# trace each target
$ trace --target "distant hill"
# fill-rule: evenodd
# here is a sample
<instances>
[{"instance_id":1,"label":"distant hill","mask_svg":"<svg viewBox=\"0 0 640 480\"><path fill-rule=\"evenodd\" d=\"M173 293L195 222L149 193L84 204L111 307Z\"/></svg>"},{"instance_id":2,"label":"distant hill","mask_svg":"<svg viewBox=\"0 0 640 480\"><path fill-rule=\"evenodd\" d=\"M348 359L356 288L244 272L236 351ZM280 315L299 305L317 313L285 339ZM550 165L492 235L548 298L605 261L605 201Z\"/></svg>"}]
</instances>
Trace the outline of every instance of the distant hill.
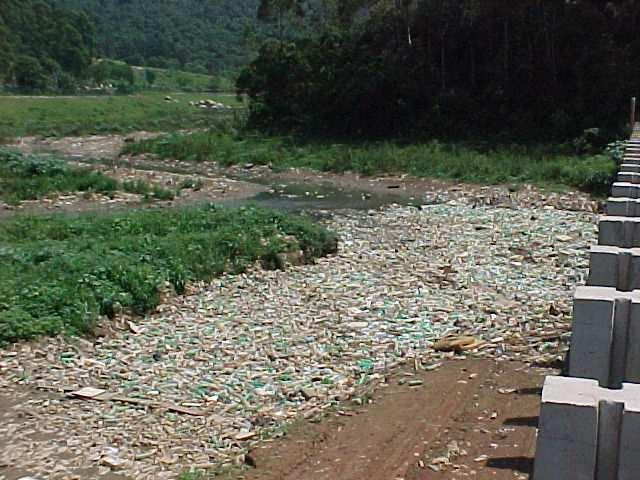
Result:
<instances>
[{"instance_id":1,"label":"distant hill","mask_svg":"<svg viewBox=\"0 0 640 480\"><path fill-rule=\"evenodd\" d=\"M247 62L249 49L245 41L245 30L257 27L256 14L259 0L52 0L59 6L83 10L92 18L96 26L97 51L101 56L123 60L132 65L145 65L163 68L179 69L201 73L219 73L225 70L236 70Z\"/></svg>"},{"instance_id":2,"label":"distant hill","mask_svg":"<svg viewBox=\"0 0 640 480\"><path fill-rule=\"evenodd\" d=\"M53 7L48 0L0 0L0 84L5 83L26 91L72 90L77 80L85 76L93 55L94 35L93 26L85 14Z\"/></svg>"}]
</instances>

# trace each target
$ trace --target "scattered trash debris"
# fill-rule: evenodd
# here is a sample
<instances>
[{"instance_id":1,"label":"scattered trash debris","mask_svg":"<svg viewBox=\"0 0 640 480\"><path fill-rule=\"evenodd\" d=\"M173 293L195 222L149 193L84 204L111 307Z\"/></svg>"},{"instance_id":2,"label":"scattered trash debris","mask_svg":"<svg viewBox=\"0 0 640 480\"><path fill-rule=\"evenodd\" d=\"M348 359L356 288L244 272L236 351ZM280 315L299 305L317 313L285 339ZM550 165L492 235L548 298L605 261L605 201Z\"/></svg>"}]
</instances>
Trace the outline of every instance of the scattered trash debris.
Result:
<instances>
[{"instance_id":1,"label":"scattered trash debris","mask_svg":"<svg viewBox=\"0 0 640 480\"><path fill-rule=\"evenodd\" d=\"M0 451L0 461L44 477L52 460L71 471L98 467L111 470L105 463L117 458L117 473L138 479L170 479L192 465L234 465L260 438L299 418L317 418L337 402L363 398L402 365L418 370L435 369L445 359L471 357L519 361L531 364L549 364L563 357L570 332L572 289L583 281L589 263L585 246L594 243L596 228L593 213L560 211L554 208L500 208L451 202L420 208L391 206L378 211L341 211L323 220L342 239L338 254L285 271L267 271L256 267L244 274L219 278L208 284L192 285L185 296L171 297L152 315L135 320L135 329L125 321L115 325L111 334L88 342L62 338L17 345L0 351L0 386L4 393L23 398L22 406L34 414L0 420L0 438L12 438L11 447ZM425 467L438 472L447 462L425 460ZM560 264L556 260L560 249L575 252ZM105 447L124 446L103 462ZM37 386L50 389L35 396ZM57 455L64 448L70 455ZM524 252L534 261L524 261Z\"/></svg>"},{"instance_id":2,"label":"scattered trash debris","mask_svg":"<svg viewBox=\"0 0 640 480\"><path fill-rule=\"evenodd\" d=\"M458 353L472 350L478 348L484 344L482 341L472 336L462 336L452 335L441 339L436 342L433 347L436 351L450 352L451 351Z\"/></svg>"},{"instance_id":3,"label":"scattered trash debris","mask_svg":"<svg viewBox=\"0 0 640 480\"><path fill-rule=\"evenodd\" d=\"M227 106L222 103L209 99L194 101L189 102L190 106L193 106L202 109L222 110L233 109L233 107Z\"/></svg>"},{"instance_id":4,"label":"scattered trash debris","mask_svg":"<svg viewBox=\"0 0 640 480\"><path fill-rule=\"evenodd\" d=\"M70 396L88 400L121 402L124 403L152 408L158 408L165 409L172 412L195 416L202 416L206 414L203 411L179 406L168 403L155 402L140 398L127 397L110 393L105 390L98 389L90 387L86 387L77 391L71 392Z\"/></svg>"}]
</instances>

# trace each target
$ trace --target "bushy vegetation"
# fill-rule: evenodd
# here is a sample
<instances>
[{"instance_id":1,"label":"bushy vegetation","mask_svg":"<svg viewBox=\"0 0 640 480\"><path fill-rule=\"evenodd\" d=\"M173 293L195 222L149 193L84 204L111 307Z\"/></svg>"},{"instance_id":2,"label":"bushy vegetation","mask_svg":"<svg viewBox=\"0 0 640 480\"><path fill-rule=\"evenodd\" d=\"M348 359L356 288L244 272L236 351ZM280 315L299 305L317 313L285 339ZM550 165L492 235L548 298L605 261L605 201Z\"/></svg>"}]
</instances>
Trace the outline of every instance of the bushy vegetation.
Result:
<instances>
[{"instance_id":1,"label":"bushy vegetation","mask_svg":"<svg viewBox=\"0 0 640 480\"><path fill-rule=\"evenodd\" d=\"M55 192L87 192L112 193L118 189L118 182L100 173L86 169L70 168L62 160L47 156L23 155L15 151L0 147L0 199L8 203L19 203L20 201L41 198Z\"/></svg>"},{"instance_id":2,"label":"bushy vegetation","mask_svg":"<svg viewBox=\"0 0 640 480\"><path fill-rule=\"evenodd\" d=\"M323 2L326 15L309 34L269 41L263 45L256 60L242 72L237 86L252 97L251 120L263 129L380 137L419 132L438 137L476 137L510 134L512 138L566 139L594 126L617 132L626 119L629 97L637 95L640 47L637 37L640 3L625 1L605 2L593 0L544 2L491 0L472 1L434 0L357 0L341 2ZM308 2L261 0L267 6L299 12Z\"/></svg>"},{"instance_id":3,"label":"bushy vegetation","mask_svg":"<svg viewBox=\"0 0 640 480\"><path fill-rule=\"evenodd\" d=\"M89 69L89 75L93 86L104 88L105 92L126 93L154 90L164 92L190 92L233 91L233 82L224 76L188 72L171 69L164 69L149 67L131 66L122 61L107 59L97 59Z\"/></svg>"},{"instance_id":4,"label":"bushy vegetation","mask_svg":"<svg viewBox=\"0 0 640 480\"><path fill-rule=\"evenodd\" d=\"M485 151L433 141L404 144L390 141L380 142L341 144L325 142L304 142L289 138L242 135L210 131L190 134L174 134L127 145L124 152L130 154L151 153L161 157L200 162L216 162L223 165L250 163L270 166L275 169L294 167L305 167L317 170L337 172L353 171L368 175L395 173L407 173L414 176L446 179L464 182L488 184L515 183L530 183L542 186L561 186L577 188L600 195L606 195L616 169L615 162L607 155L580 156L555 154L522 147L503 147Z\"/></svg>"},{"instance_id":5,"label":"bushy vegetation","mask_svg":"<svg viewBox=\"0 0 640 480\"><path fill-rule=\"evenodd\" d=\"M22 91L52 91L73 92L79 80L85 78L94 52L94 28L87 16L83 13L55 8L46 0L3 0L0 4L0 84L7 83L15 86Z\"/></svg>"},{"instance_id":6,"label":"bushy vegetation","mask_svg":"<svg viewBox=\"0 0 640 480\"><path fill-rule=\"evenodd\" d=\"M0 147L0 199L11 204L17 204L22 201L39 199L55 193L73 193L78 192L112 194L118 190L144 195L145 199L166 200L174 199L176 192L164 188L141 180L135 181L120 182L99 172L86 168L70 167L64 160L48 155L26 155L4 147Z\"/></svg>"},{"instance_id":7,"label":"bushy vegetation","mask_svg":"<svg viewBox=\"0 0 640 480\"><path fill-rule=\"evenodd\" d=\"M189 281L207 280L226 272L240 273L256 260L292 249L287 236L294 237L309 259L326 254L336 242L329 232L305 218L253 207L225 209L208 206L189 209L133 211L129 213L78 217L53 216L15 217L0 222L0 342L13 342L45 335L91 333L100 315L113 316L126 309L141 315L158 306L163 289L169 288L181 295Z\"/></svg>"},{"instance_id":8,"label":"bushy vegetation","mask_svg":"<svg viewBox=\"0 0 640 480\"><path fill-rule=\"evenodd\" d=\"M234 96L219 96L204 94L170 94L175 101L164 101L164 93L148 92L131 96L55 98L17 98L0 96L0 137L12 137L30 135L55 136L70 136L88 134L123 133L141 130L156 131L194 128L208 126L216 119L233 114L199 109L189 105L189 102L204 99L213 99L236 107L238 103Z\"/></svg>"},{"instance_id":9,"label":"bushy vegetation","mask_svg":"<svg viewBox=\"0 0 640 480\"><path fill-rule=\"evenodd\" d=\"M98 0L54 0L57 4L68 8L81 9L95 21L96 27L97 48L101 56L123 60L130 64L219 75L229 70L236 70L248 61L251 49L245 40L245 32L257 27L256 12L259 0L221 0L213 1L191 0Z\"/></svg>"}]
</instances>

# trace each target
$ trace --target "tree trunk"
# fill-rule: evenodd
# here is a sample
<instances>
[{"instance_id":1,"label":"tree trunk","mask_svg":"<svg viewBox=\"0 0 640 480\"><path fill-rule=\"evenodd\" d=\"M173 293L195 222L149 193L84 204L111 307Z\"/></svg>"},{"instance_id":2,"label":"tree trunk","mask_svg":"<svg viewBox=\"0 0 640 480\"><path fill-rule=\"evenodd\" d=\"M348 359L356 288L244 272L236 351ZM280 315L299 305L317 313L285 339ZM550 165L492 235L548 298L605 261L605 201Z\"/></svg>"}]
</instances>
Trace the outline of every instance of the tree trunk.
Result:
<instances>
[{"instance_id":1,"label":"tree trunk","mask_svg":"<svg viewBox=\"0 0 640 480\"><path fill-rule=\"evenodd\" d=\"M471 88L474 92L476 88L476 65L475 50L473 42L470 42L469 46L470 64L470 81Z\"/></svg>"},{"instance_id":2,"label":"tree trunk","mask_svg":"<svg viewBox=\"0 0 640 480\"><path fill-rule=\"evenodd\" d=\"M442 34L441 47L440 63L441 63L440 67L441 71L441 88L442 92L445 92L447 87L446 76L447 76L446 53L446 40L447 34L446 27Z\"/></svg>"},{"instance_id":3,"label":"tree trunk","mask_svg":"<svg viewBox=\"0 0 640 480\"><path fill-rule=\"evenodd\" d=\"M509 62L510 52L510 46L509 23L508 18L505 18L504 23L504 56L503 60L504 76L504 88L506 89L510 82Z\"/></svg>"}]
</instances>

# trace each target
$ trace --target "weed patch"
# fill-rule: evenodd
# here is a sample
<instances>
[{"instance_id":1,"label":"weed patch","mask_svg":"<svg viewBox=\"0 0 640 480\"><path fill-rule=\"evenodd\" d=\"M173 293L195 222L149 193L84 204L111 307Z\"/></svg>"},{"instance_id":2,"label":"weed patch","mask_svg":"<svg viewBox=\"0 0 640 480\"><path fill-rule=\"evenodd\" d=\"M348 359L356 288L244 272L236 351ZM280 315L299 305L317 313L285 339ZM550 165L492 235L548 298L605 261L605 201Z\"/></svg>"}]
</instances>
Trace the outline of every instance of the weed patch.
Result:
<instances>
[{"instance_id":1,"label":"weed patch","mask_svg":"<svg viewBox=\"0 0 640 480\"><path fill-rule=\"evenodd\" d=\"M42 198L54 193L64 193L83 192L87 194L94 193L100 193L110 195L120 190L141 195L147 200L173 200L181 188L175 191L160 186L143 180L136 180L120 182L99 172L94 171L88 168L78 168L70 167L64 160L48 155L26 155L14 150L0 147L0 199L11 204L17 204L24 200L33 200ZM193 181L194 186L198 182Z\"/></svg>"},{"instance_id":2,"label":"weed patch","mask_svg":"<svg viewBox=\"0 0 640 480\"><path fill-rule=\"evenodd\" d=\"M100 173L88 169L68 167L63 160L48 156L25 155L12 150L0 147L0 199L12 204L16 204L24 200L38 199L55 192L96 192L106 194L114 193L118 188L118 181Z\"/></svg>"},{"instance_id":3,"label":"weed patch","mask_svg":"<svg viewBox=\"0 0 640 480\"><path fill-rule=\"evenodd\" d=\"M302 143L289 138L237 135L216 131L187 134L174 134L127 145L124 152L130 154L152 153L160 157L199 162L216 162L223 166L246 163L269 165L276 170L292 167L304 167L321 171L341 172L352 171L367 175L405 173L418 177L426 177L481 184L528 183L545 187L573 187L598 195L606 195L615 174L615 163L609 155L578 156L558 155L505 148L484 152L465 147L445 144L436 141L406 144L387 142L359 144Z\"/></svg>"},{"instance_id":4,"label":"weed patch","mask_svg":"<svg viewBox=\"0 0 640 480\"><path fill-rule=\"evenodd\" d=\"M175 192L173 191L148 182L143 180L134 180L130 181L126 181L122 183L122 188L125 192L143 195L145 199L166 200L173 200L175 197Z\"/></svg>"},{"instance_id":5,"label":"weed patch","mask_svg":"<svg viewBox=\"0 0 640 480\"><path fill-rule=\"evenodd\" d=\"M162 289L169 287L179 294L184 292L186 284L191 281L207 280L226 272L239 273L258 260L290 248L285 238L294 236L308 259L329 253L336 239L327 231L307 218L254 207L227 209L208 206L186 209L133 211L126 214L81 216L77 218L61 216L21 216L0 222L0 342L14 342L44 335L91 333L100 315L113 316L125 309L142 315L158 306Z\"/></svg>"}]
</instances>

